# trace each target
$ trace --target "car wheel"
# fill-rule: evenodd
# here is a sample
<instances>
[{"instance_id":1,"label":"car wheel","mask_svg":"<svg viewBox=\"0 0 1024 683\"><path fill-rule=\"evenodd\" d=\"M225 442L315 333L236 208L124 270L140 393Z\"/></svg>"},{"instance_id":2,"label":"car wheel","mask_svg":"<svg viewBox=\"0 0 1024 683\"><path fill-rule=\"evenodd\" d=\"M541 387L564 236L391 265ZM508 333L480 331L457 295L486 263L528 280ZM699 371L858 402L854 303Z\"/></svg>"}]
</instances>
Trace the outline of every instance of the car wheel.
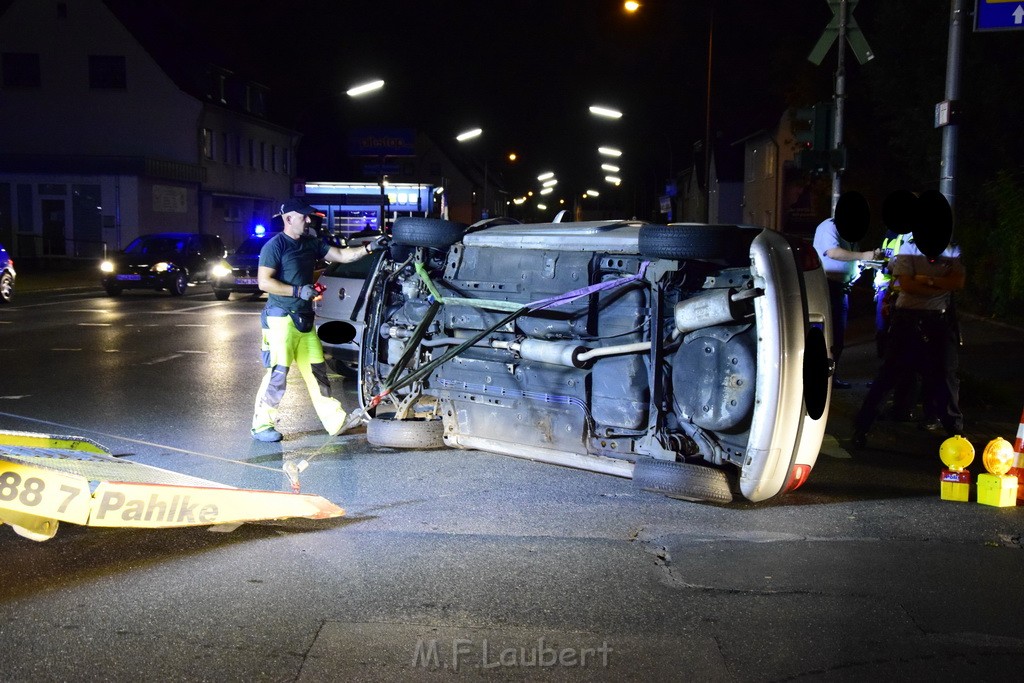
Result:
<instances>
[{"instance_id":1,"label":"car wheel","mask_svg":"<svg viewBox=\"0 0 1024 683\"><path fill-rule=\"evenodd\" d=\"M703 465L662 460L648 457L639 457L636 462L633 473L634 484L643 490L662 494L668 497L700 502L731 503L733 498L727 475L724 471Z\"/></svg>"},{"instance_id":2,"label":"car wheel","mask_svg":"<svg viewBox=\"0 0 1024 683\"><path fill-rule=\"evenodd\" d=\"M104 288L108 296L114 297L118 296L122 293L122 289L120 286L109 284L111 285L105 285Z\"/></svg>"},{"instance_id":3,"label":"car wheel","mask_svg":"<svg viewBox=\"0 0 1024 683\"><path fill-rule=\"evenodd\" d=\"M214 295L217 300L224 301L228 300L232 291L226 290L214 289Z\"/></svg>"},{"instance_id":4,"label":"car wheel","mask_svg":"<svg viewBox=\"0 0 1024 683\"><path fill-rule=\"evenodd\" d=\"M187 289L188 283L188 275L184 271L180 271L176 275L169 289L172 296L182 296Z\"/></svg>"},{"instance_id":5,"label":"car wheel","mask_svg":"<svg viewBox=\"0 0 1024 683\"><path fill-rule=\"evenodd\" d=\"M383 447L419 449L430 449L443 447L443 422L439 419L422 420L418 419L396 420L390 417L377 417L369 421L367 428L367 439L370 444Z\"/></svg>"},{"instance_id":6,"label":"car wheel","mask_svg":"<svg viewBox=\"0 0 1024 683\"><path fill-rule=\"evenodd\" d=\"M0 303L10 303L13 298L14 292L14 280L10 273L4 272L0 278Z\"/></svg>"},{"instance_id":7,"label":"car wheel","mask_svg":"<svg viewBox=\"0 0 1024 683\"><path fill-rule=\"evenodd\" d=\"M402 217L395 221L393 229L393 241L397 244L426 247L445 248L459 241L465 232L465 226L457 222L438 219L411 217Z\"/></svg>"},{"instance_id":8,"label":"car wheel","mask_svg":"<svg viewBox=\"0 0 1024 683\"><path fill-rule=\"evenodd\" d=\"M641 255L651 258L710 260L723 259L730 261L747 261L750 245L759 230L720 225L645 225L640 227L638 247Z\"/></svg>"}]
</instances>

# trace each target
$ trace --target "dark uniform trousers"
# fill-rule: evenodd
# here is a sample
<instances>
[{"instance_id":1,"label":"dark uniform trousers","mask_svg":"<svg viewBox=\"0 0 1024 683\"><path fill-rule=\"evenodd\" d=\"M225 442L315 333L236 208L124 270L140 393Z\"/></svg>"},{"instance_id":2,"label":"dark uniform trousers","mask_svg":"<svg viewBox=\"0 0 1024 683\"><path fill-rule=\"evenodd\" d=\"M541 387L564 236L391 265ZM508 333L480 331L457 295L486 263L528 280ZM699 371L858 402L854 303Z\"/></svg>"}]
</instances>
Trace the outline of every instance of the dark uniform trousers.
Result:
<instances>
[{"instance_id":1,"label":"dark uniform trousers","mask_svg":"<svg viewBox=\"0 0 1024 683\"><path fill-rule=\"evenodd\" d=\"M939 419L948 433L960 432L963 427L963 417L959 407L958 355L959 343L959 330L954 315L950 312L908 309L894 309L883 363L854 421L855 431L867 433L875 419L885 398L907 373L917 372L921 376L925 414Z\"/></svg>"}]
</instances>

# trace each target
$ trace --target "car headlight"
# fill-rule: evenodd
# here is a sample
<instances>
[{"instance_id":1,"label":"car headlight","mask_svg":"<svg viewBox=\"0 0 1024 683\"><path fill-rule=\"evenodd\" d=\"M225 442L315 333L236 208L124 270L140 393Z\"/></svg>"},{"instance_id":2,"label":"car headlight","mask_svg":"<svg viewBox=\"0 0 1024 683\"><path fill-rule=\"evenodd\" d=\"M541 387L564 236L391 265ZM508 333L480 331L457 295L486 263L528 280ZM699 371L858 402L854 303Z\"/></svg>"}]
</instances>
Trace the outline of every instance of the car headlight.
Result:
<instances>
[{"instance_id":1,"label":"car headlight","mask_svg":"<svg viewBox=\"0 0 1024 683\"><path fill-rule=\"evenodd\" d=\"M151 267L154 272L160 273L168 271L172 266L167 262L158 262Z\"/></svg>"},{"instance_id":2,"label":"car headlight","mask_svg":"<svg viewBox=\"0 0 1024 683\"><path fill-rule=\"evenodd\" d=\"M223 278L228 276L232 274L232 270L229 264L225 263L221 263L214 265L211 271L214 278Z\"/></svg>"},{"instance_id":3,"label":"car headlight","mask_svg":"<svg viewBox=\"0 0 1024 683\"><path fill-rule=\"evenodd\" d=\"M101 262L100 267L101 272L108 273L113 273L115 269L113 264L110 260L105 260Z\"/></svg>"}]
</instances>

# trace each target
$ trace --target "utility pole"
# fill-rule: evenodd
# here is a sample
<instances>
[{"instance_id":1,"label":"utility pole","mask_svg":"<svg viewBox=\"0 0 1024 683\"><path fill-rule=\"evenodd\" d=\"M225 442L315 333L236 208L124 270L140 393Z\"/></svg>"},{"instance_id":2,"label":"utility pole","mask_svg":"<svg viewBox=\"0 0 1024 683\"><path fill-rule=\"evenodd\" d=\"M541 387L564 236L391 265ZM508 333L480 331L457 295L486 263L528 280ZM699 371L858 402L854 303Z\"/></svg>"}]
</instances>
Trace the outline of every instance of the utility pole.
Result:
<instances>
[{"instance_id":1,"label":"utility pole","mask_svg":"<svg viewBox=\"0 0 1024 683\"><path fill-rule=\"evenodd\" d=\"M832 147L831 151L832 183L831 212L833 216L841 191L841 176L845 166L845 155L842 147L846 93L845 50L848 42L859 63L864 64L875 57L855 20L851 15L859 0L826 0L834 15L808 58L813 64L820 65L832 44L838 41L837 52L837 66L834 89L834 110Z\"/></svg>"},{"instance_id":2,"label":"utility pole","mask_svg":"<svg viewBox=\"0 0 1024 683\"><path fill-rule=\"evenodd\" d=\"M962 32L963 0L951 0L951 10L947 54L947 68L945 86L945 102L940 103L936 116L937 124L942 126L942 145L939 187L940 191L947 199L951 208L955 210L955 197L956 163L958 136L958 125L952 111L956 108L960 96ZM946 117L939 116L944 104Z\"/></svg>"},{"instance_id":3,"label":"utility pole","mask_svg":"<svg viewBox=\"0 0 1024 683\"><path fill-rule=\"evenodd\" d=\"M834 112L833 135L831 150L838 150L842 148L843 137L844 111L846 95L845 52L848 10L847 0L840 0L838 16L838 35L837 66L834 85ZM835 211L841 192L841 177L843 169L832 163L832 172L831 216L835 216Z\"/></svg>"}]
</instances>

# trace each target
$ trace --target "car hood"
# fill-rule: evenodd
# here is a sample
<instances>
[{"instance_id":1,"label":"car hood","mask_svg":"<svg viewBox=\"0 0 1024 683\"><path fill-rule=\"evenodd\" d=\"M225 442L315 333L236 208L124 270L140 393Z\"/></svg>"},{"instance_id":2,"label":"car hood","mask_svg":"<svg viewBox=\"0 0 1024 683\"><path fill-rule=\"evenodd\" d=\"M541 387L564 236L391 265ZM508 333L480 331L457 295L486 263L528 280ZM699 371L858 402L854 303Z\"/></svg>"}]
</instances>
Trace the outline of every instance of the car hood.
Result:
<instances>
[{"instance_id":1,"label":"car hood","mask_svg":"<svg viewBox=\"0 0 1024 683\"><path fill-rule=\"evenodd\" d=\"M129 265L138 265L158 263L163 261L174 262L182 260L186 255L181 252L171 251L165 252L152 252L145 254L127 254L122 252L115 256L113 260L118 264Z\"/></svg>"}]
</instances>

